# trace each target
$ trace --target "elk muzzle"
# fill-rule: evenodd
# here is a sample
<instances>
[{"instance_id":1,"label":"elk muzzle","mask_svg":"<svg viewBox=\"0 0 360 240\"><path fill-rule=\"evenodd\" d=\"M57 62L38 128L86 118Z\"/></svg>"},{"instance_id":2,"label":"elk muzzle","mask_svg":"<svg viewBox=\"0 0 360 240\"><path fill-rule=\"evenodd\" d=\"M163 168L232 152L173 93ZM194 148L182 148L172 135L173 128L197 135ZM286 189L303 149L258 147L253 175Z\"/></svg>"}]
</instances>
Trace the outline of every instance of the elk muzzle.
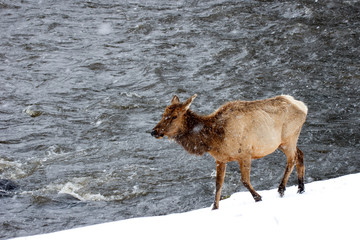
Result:
<instances>
[{"instance_id":1,"label":"elk muzzle","mask_svg":"<svg viewBox=\"0 0 360 240\"><path fill-rule=\"evenodd\" d=\"M156 138L161 138L165 135L161 133L160 133L155 129L153 129L153 131L151 133L152 136Z\"/></svg>"}]
</instances>

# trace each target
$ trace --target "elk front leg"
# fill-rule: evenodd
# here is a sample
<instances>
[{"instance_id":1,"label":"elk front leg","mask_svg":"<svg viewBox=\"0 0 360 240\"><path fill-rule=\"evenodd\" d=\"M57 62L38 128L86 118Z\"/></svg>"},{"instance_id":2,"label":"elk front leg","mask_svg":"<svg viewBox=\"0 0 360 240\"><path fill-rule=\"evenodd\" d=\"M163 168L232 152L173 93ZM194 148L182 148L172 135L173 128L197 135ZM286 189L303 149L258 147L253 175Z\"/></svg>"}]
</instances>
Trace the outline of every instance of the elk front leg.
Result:
<instances>
[{"instance_id":1,"label":"elk front leg","mask_svg":"<svg viewBox=\"0 0 360 240\"><path fill-rule=\"evenodd\" d=\"M212 210L218 209L219 207L219 203L221 195L221 190L223 185L226 169L226 163L218 161L216 161L216 188L215 199L214 201Z\"/></svg>"},{"instance_id":2,"label":"elk front leg","mask_svg":"<svg viewBox=\"0 0 360 240\"><path fill-rule=\"evenodd\" d=\"M239 162L241 173L241 180L244 186L249 190L253 197L256 202L261 201L262 199L260 195L256 192L250 183L250 179L251 163L251 157L249 157L239 160Z\"/></svg>"}]
</instances>

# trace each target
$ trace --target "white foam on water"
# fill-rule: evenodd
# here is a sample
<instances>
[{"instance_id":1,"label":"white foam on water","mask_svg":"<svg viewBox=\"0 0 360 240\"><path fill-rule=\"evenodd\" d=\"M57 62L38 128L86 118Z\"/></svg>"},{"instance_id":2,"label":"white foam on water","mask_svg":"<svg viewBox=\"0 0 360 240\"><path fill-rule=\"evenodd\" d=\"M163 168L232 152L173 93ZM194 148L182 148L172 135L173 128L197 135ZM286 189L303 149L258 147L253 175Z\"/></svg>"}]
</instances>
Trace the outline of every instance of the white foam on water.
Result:
<instances>
[{"instance_id":1,"label":"white foam on water","mask_svg":"<svg viewBox=\"0 0 360 240\"><path fill-rule=\"evenodd\" d=\"M81 201L104 201L108 200L108 199L99 193L95 194L80 191L84 188L84 186L78 183L67 182L65 185L63 185L61 189L58 193L61 194L67 194L72 196L80 200Z\"/></svg>"}]
</instances>

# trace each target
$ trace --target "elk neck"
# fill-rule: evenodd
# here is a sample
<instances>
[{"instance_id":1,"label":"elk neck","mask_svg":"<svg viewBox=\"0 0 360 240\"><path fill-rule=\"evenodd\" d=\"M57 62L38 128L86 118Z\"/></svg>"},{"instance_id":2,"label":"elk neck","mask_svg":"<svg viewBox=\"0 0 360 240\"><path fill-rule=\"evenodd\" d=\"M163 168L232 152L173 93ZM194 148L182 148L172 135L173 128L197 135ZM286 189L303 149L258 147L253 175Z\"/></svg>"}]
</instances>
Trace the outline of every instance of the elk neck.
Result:
<instances>
[{"instance_id":1,"label":"elk neck","mask_svg":"<svg viewBox=\"0 0 360 240\"><path fill-rule=\"evenodd\" d=\"M223 140L224 136L224 130L222 122L217 121L215 117L205 116L200 116L193 112L189 110L184 114L184 119L183 126L174 139L178 143L183 146L185 150L192 154L201 155L213 149Z\"/></svg>"}]
</instances>

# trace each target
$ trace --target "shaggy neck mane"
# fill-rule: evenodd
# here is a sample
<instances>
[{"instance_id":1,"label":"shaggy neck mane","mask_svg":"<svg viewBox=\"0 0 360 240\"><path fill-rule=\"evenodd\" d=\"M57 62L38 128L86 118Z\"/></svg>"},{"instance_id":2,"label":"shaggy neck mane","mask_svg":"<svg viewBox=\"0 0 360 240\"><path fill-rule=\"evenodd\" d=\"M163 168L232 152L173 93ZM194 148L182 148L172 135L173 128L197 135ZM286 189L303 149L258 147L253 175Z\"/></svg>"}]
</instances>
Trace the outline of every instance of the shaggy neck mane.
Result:
<instances>
[{"instance_id":1,"label":"shaggy neck mane","mask_svg":"<svg viewBox=\"0 0 360 240\"><path fill-rule=\"evenodd\" d=\"M174 138L175 141L184 147L185 150L192 154L203 155L204 153L214 149L217 145L221 143L224 137L224 128L222 123L216 122L216 117L204 116L200 116L194 113L189 110L185 113L184 118L184 123L183 127L177 134Z\"/></svg>"}]
</instances>

